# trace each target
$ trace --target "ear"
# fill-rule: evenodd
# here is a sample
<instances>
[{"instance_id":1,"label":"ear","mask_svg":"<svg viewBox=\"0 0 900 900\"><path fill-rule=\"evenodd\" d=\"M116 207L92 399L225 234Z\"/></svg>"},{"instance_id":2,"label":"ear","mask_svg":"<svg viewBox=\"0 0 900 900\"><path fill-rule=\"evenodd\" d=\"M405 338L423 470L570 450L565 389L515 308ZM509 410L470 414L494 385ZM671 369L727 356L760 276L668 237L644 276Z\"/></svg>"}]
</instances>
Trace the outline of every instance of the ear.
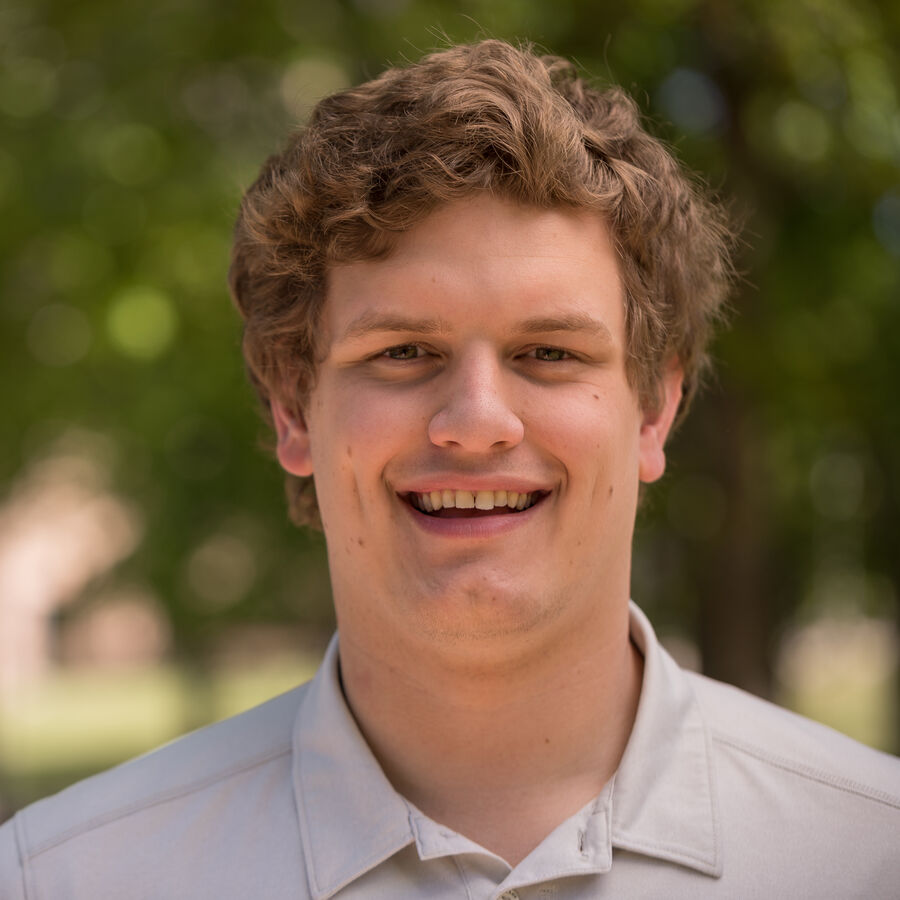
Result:
<instances>
[{"instance_id":1,"label":"ear","mask_svg":"<svg viewBox=\"0 0 900 900\"><path fill-rule=\"evenodd\" d=\"M278 400L272 399L271 410L277 437L277 456L281 465L288 473L303 477L311 475L313 471L310 447L309 432L304 419L290 414Z\"/></svg>"},{"instance_id":2,"label":"ear","mask_svg":"<svg viewBox=\"0 0 900 900\"><path fill-rule=\"evenodd\" d=\"M650 483L659 479L664 473L666 463L664 447L682 398L683 373L677 360L673 360L664 374L661 385L662 395L662 402L658 409L644 413L640 433L639 480L645 483Z\"/></svg>"}]
</instances>

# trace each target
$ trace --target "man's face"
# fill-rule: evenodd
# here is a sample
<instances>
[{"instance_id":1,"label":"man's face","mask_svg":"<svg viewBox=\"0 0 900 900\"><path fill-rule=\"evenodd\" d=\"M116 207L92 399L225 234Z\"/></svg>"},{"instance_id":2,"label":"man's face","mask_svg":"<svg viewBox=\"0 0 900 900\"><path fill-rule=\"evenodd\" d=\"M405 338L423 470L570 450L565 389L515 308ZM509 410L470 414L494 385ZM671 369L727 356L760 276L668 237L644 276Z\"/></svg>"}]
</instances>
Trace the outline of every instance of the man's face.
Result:
<instances>
[{"instance_id":1,"label":"man's face","mask_svg":"<svg viewBox=\"0 0 900 900\"><path fill-rule=\"evenodd\" d=\"M680 378L674 367L666 379L663 412L644 414L626 378L623 287L605 223L597 216L564 210L539 210L484 195L444 206L400 237L390 257L336 267L331 271L322 322L327 352L301 422L291 421L275 403L281 465L298 475L313 473L326 537L338 619L342 634L384 641L400 638L434 642L496 641L514 634L529 638L589 627L593 617L628 600L632 535L639 482L658 479L664 467L663 443L679 399Z\"/></svg>"}]
</instances>

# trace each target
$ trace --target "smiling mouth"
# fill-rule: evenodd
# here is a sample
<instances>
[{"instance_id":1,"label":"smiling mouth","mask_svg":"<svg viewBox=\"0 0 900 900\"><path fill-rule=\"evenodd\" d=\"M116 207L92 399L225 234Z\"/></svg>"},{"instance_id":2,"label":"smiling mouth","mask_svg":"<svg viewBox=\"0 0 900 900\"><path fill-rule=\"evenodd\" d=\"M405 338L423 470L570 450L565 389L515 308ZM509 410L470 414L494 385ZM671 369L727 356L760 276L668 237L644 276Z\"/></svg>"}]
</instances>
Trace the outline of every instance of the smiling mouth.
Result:
<instances>
[{"instance_id":1,"label":"smiling mouth","mask_svg":"<svg viewBox=\"0 0 900 900\"><path fill-rule=\"evenodd\" d=\"M533 506L547 495L547 491L538 491L520 493L502 490L494 491L440 490L424 493L410 492L403 497L415 510L430 516L444 518L472 518L493 515L515 514L526 510Z\"/></svg>"}]
</instances>

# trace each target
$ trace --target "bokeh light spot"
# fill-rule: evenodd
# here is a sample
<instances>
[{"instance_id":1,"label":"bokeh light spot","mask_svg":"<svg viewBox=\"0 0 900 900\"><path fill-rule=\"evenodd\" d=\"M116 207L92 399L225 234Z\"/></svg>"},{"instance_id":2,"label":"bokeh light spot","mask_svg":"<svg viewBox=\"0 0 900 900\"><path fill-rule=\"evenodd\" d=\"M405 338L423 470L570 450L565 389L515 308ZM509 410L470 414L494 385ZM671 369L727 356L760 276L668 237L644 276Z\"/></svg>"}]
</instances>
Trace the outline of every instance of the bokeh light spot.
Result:
<instances>
[{"instance_id":1,"label":"bokeh light spot","mask_svg":"<svg viewBox=\"0 0 900 900\"><path fill-rule=\"evenodd\" d=\"M212 229L205 223L199 220L186 220L158 231L159 238L148 250L145 262L145 271L164 270L192 292L215 290L217 304L220 299L220 286L221 274L227 270L230 246L228 233L223 230Z\"/></svg>"},{"instance_id":2,"label":"bokeh light spot","mask_svg":"<svg viewBox=\"0 0 900 900\"><path fill-rule=\"evenodd\" d=\"M311 57L298 60L287 67L280 81L280 94L285 108L293 119L298 122L305 120L315 103L322 97L347 87L349 83L348 75L341 66L334 62L324 58Z\"/></svg>"},{"instance_id":3,"label":"bokeh light spot","mask_svg":"<svg viewBox=\"0 0 900 900\"><path fill-rule=\"evenodd\" d=\"M701 72L684 68L676 68L663 82L658 91L658 101L661 107L678 127L697 134L705 134L717 132L724 123L726 111L725 101L719 88L710 78Z\"/></svg>"},{"instance_id":4,"label":"bokeh light spot","mask_svg":"<svg viewBox=\"0 0 900 900\"><path fill-rule=\"evenodd\" d=\"M78 362L86 355L91 343L91 329L87 317L77 308L65 304L55 303L39 309L32 318L27 333L27 344L35 359L47 366L62 367Z\"/></svg>"},{"instance_id":5,"label":"bokeh light spot","mask_svg":"<svg viewBox=\"0 0 900 900\"><path fill-rule=\"evenodd\" d=\"M900 192L890 191L882 195L875 205L872 215L873 228L880 243L891 253L896 256L900 256Z\"/></svg>"},{"instance_id":6,"label":"bokeh light spot","mask_svg":"<svg viewBox=\"0 0 900 900\"><path fill-rule=\"evenodd\" d=\"M144 360L152 360L163 354L171 345L177 329L177 317L170 299L160 291L148 286L134 286L117 295L110 306L107 321L107 328L110 339L120 352L131 357Z\"/></svg>"},{"instance_id":7,"label":"bokeh light spot","mask_svg":"<svg viewBox=\"0 0 900 900\"><path fill-rule=\"evenodd\" d=\"M870 102L863 102L850 109L844 121L844 129L848 138L860 154L871 159L882 160L890 160L900 149L900 143L895 132L889 108L879 106Z\"/></svg>"},{"instance_id":8,"label":"bokeh light spot","mask_svg":"<svg viewBox=\"0 0 900 900\"><path fill-rule=\"evenodd\" d=\"M778 653L776 667L782 702L788 702L798 711L877 747L891 747L891 717L884 712L889 706L900 654L896 633L890 620L863 616L845 604L822 613L812 621L794 626L786 634ZM858 598L866 590L861 578L849 578L846 586L849 596ZM873 699L868 702L859 702L862 697Z\"/></svg>"},{"instance_id":9,"label":"bokeh light spot","mask_svg":"<svg viewBox=\"0 0 900 900\"><path fill-rule=\"evenodd\" d=\"M245 540L229 534L217 534L202 543L191 555L187 563L187 581L204 608L210 611L225 609L240 601L253 585L257 575L257 567L254 554Z\"/></svg>"},{"instance_id":10,"label":"bokeh light spot","mask_svg":"<svg viewBox=\"0 0 900 900\"><path fill-rule=\"evenodd\" d=\"M830 519L849 520L858 515L863 505L865 482L865 470L861 459L856 455L844 452L834 452L821 455L813 465L810 475L810 489L814 505L819 514Z\"/></svg>"},{"instance_id":11,"label":"bokeh light spot","mask_svg":"<svg viewBox=\"0 0 900 900\"><path fill-rule=\"evenodd\" d=\"M230 136L252 105L251 92L239 69L228 67L199 72L188 82L181 95L181 101L189 116L198 124L221 137Z\"/></svg>"},{"instance_id":12,"label":"bokeh light spot","mask_svg":"<svg viewBox=\"0 0 900 900\"><path fill-rule=\"evenodd\" d=\"M141 123L125 123L106 131L97 149L101 164L106 174L121 184L131 186L142 184L152 179L162 168L166 154L166 146L160 134L155 130Z\"/></svg>"},{"instance_id":13,"label":"bokeh light spot","mask_svg":"<svg viewBox=\"0 0 900 900\"><path fill-rule=\"evenodd\" d=\"M781 149L787 154L802 162L818 162L825 158L831 148L831 131L828 121L822 112L810 105L799 101L787 101L780 106L775 113L773 124L775 136Z\"/></svg>"},{"instance_id":14,"label":"bokeh light spot","mask_svg":"<svg viewBox=\"0 0 900 900\"><path fill-rule=\"evenodd\" d=\"M93 63L83 60L74 60L67 63L61 68L59 78L59 99L55 112L62 120L82 120L97 112L103 104L105 92L101 70Z\"/></svg>"},{"instance_id":15,"label":"bokeh light spot","mask_svg":"<svg viewBox=\"0 0 900 900\"><path fill-rule=\"evenodd\" d=\"M4 70L0 71L0 111L17 118L28 118L41 114L51 107L56 98L58 85L56 72L53 66L41 59L16 59L7 61Z\"/></svg>"}]
</instances>

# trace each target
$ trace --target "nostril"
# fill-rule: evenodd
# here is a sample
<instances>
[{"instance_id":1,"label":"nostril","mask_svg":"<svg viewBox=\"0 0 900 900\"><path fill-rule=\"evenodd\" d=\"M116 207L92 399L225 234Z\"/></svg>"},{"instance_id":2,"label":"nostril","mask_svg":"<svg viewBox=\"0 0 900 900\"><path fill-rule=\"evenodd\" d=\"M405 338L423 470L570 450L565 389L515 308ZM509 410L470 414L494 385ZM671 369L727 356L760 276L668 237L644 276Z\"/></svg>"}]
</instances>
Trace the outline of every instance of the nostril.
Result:
<instances>
[{"instance_id":1,"label":"nostril","mask_svg":"<svg viewBox=\"0 0 900 900\"><path fill-rule=\"evenodd\" d=\"M476 391L455 393L442 408L434 414L429 423L428 434L430 441L436 446L453 446L479 452L518 445L524 437L524 425L517 413L496 390L474 390Z\"/></svg>"}]
</instances>

